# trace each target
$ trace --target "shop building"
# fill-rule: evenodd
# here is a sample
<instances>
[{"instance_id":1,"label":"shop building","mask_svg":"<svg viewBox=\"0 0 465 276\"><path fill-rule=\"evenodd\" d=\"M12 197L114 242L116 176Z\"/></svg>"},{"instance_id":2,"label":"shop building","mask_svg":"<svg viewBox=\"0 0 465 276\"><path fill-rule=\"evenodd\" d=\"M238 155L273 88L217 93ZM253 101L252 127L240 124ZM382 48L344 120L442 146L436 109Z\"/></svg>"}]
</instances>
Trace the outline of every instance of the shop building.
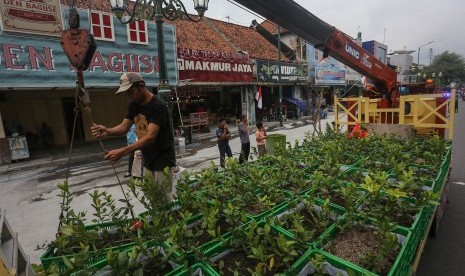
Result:
<instances>
[{"instance_id":1,"label":"shop building","mask_svg":"<svg viewBox=\"0 0 465 276\"><path fill-rule=\"evenodd\" d=\"M7 27L10 18L6 11L17 9L4 3L0 8L2 22L0 36L0 122L3 126L0 132L1 163L11 162L8 139L18 129L22 130L19 136L26 136L29 148L70 144L76 116L75 142L93 140L90 130L91 121L101 124L114 125L120 123L126 112L128 97L114 95L121 73L131 71L140 73L148 85L155 87L159 84L156 27L154 22L138 21L125 25L112 15L108 1L86 2L77 1L81 29L90 30L98 46L88 70L84 72L84 80L90 100L91 116L83 112L75 114L76 75L60 45L61 31L68 29L69 9L64 1L61 6L58 0L47 1L47 5L56 13L48 16L55 21L46 25L55 29L49 31L37 30L38 23L23 19L20 30ZM205 18L197 23L184 20L165 21L164 36L169 83L173 87L172 100L176 107L179 97L180 109L184 102L204 100L205 106L199 108L209 111L210 123L215 123L215 117L226 116L232 121L245 114L255 123L256 106L255 95L259 86L273 95L277 95L277 84L273 82L259 82L257 76L257 61L277 61L277 47L251 28L211 19ZM53 135L52 142L46 146L40 130L45 122ZM295 85L285 82L284 95L298 98L299 90L288 88ZM43 14L43 10L27 10L30 15ZM14 1L15 5L26 6L26 0ZM291 61L284 57L282 62L284 66Z\"/></svg>"},{"instance_id":2,"label":"shop building","mask_svg":"<svg viewBox=\"0 0 465 276\"><path fill-rule=\"evenodd\" d=\"M88 70L84 72L84 79L90 100L91 117L85 112L75 114L76 74L60 44L61 30L67 29L68 7L60 6L58 2L48 1L63 19L59 23L57 29L50 33L39 32L35 30L37 23L27 19L19 31L7 27L11 18L6 13L12 9L4 3L1 7L2 29L0 37L0 115L3 126L0 136L2 163L7 163L15 160L8 142L15 140L12 136L26 137L27 149L49 146L64 145L70 143L72 137L74 121L76 117L75 142L93 140L90 130L91 120L97 123L108 125L115 125L121 122L126 113L128 97L113 94L119 85L119 78L123 72L138 72L146 81L147 85L155 87L158 83L158 66L156 24L151 22L139 21L129 25L123 25L110 13L110 9L103 11L84 9L78 9L81 29L91 30L97 45L97 49L92 59ZM174 25L165 24L164 31L169 82L177 85L176 38ZM42 130L44 122L53 136L51 143L45 144ZM41 11L29 10L31 15L44 13ZM16 5L26 4L27 1L15 1ZM18 143L14 141L17 148Z\"/></svg>"}]
</instances>

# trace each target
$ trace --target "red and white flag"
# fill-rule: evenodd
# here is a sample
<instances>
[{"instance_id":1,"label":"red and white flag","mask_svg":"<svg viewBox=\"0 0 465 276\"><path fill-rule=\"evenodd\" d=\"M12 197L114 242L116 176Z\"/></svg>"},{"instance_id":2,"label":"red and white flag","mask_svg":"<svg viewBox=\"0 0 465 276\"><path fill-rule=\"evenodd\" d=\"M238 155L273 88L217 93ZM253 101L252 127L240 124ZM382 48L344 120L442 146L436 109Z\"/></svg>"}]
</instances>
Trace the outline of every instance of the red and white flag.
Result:
<instances>
[{"instance_id":1,"label":"red and white flag","mask_svg":"<svg viewBox=\"0 0 465 276\"><path fill-rule=\"evenodd\" d=\"M260 109L262 109L262 89L260 85L257 90L257 92L255 98L257 101L257 107Z\"/></svg>"}]
</instances>

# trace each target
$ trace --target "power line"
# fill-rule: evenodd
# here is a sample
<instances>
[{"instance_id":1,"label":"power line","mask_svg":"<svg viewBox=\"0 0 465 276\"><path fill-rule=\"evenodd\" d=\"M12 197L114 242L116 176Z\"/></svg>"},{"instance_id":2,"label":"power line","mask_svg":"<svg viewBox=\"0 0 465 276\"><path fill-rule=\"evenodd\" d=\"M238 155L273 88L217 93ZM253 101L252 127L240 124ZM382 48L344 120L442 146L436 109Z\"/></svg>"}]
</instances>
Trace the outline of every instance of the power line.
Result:
<instances>
[{"instance_id":1,"label":"power line","mask_svg":"<svg viewBox=\"0 0 465 276\"><path fill-rule=\"evenodd\" d=\"M247 8L243 7L243 6L236 3L230 0L225 0L228 2L249 13L263 20L266 20L268 19L254 12ZM305 42L312 45L312 44L305 40L292 33L289 33L294 37L300 39ZM270 20L268 20L268 21L276 27L278 27L278 25L272 21ZM239 22L238 22L230 18L232 20L236 22L237 23L241 23Z\"/></svg>"},{"instance_id":2,"label":"power line","mask_svg":"<svg viewBox=\"0 0 465 276\"><path fill-rule=\"evenodd\" d=\"M226 1L232 4L249 13L260 18L261 19L265 20L267 19L258 14L252 11L247 8L243 7L243 6L236 3L230 0L228 0Z\"/></svg>"}]
</instances>

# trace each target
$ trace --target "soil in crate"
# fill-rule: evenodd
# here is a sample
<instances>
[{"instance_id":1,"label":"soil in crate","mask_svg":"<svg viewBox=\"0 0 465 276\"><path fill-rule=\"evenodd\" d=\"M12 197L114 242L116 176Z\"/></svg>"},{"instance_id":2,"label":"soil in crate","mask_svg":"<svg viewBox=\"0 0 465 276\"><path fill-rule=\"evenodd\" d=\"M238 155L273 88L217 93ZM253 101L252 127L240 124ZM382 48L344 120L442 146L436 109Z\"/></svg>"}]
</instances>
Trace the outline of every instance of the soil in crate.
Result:
<instances>
[{"instance_id":1,"label":"soil in crate","mask_svg":"<svg viewBox=\"0 0 465 276\"><path fill-rule=\"evenodd\" d=\"M342 174L342 180L349 182L351 181L357 184L361 184L365 182L366 175L361 172L360 170L356 172L351 174Z\"/></svg>"},{"instance_id":2,"label":"soil in crate","mask_svg":"<svg viewBox=\"0 0 465 276\"><path fill-rule=\"evenodd\" d=\"M342 196L335 191L333 190L334 191L326 192L320 191L316 193L316 196L324 200L329 199L331 203L332 203L345 208L346 204L345 200L342 197Z\"/></svg>"},{"instance_id":3,"label":"soil in crate","mask_svg":"<svg viewBox=\"0 0 465 276\"><path fill-rule=\"evenodd\" d=\"M165 275L172 271L174 269L168 264L162 268L154 264L152 265L148 265L148 266L144 268L143 275L146 276L160 276Z\"/></svg>"},{"instance_id":4,"label":"soil in crate","mask_svg":"<svg viewBox=\"0 0 465 276\"><path fill-rule=\"evenodd\" d=\"M391 222L395 223L400 226L407 227L405 228L410 228L414 222L415 216L418 212L417 210L411 210L407 212L403 212L399 210L397 211L393 211L388 214L384 211L384 216L387 216L387 219ZM386 207L386 202L382 199L377 206L363 206L362 211L364 211L368 213L378 210L379 213L380 209L380 207L382 212L385 205Z\"/></svg>"},{"instance_id":5,"label":"soil in crate","mask_svg":"<svg viewBox=\"0 0 465 276\"><path fill-rule=\"evenodd\" d=\"M122 233L120 228L117 233L106 234L102 234L102 236L97 240L92 241L93 246L90 248L95 248L98 250L118 247L127 244L133 243L134 241L135 234L127 233ZM53 253L55 257L56 256L71 254L80 252L83 249L79 246L72 246L70 245L62 251L57 249L58 250Z\"/></svg>"},{"instance_id":6,"label":"soil in crate","mask_svg":"<svg viewBox=\"0 0 465 276\"><path fill-rule=\"evenodd\" d=\"M262 204L257 204L257 202L250 202L244 206L244 211L253 216L260 214L260 213L273 207L275 206L269 207L268 207Z\"/></svg>"},{"instance_id":7,"label":"soil in crate","mask_svg":"<svg viewBox=\"0 0 465 276\"><path fill-rule=\"evenodd\" d=\"M414 214L413 212L411 213L404 214L400 213L394 213L389 219L394 222L401 226L408 228L410 228L412 225L414 221L414 216L416 212Z\"/></svg>"},{"instance_id":8,"label":"soil in crate","mask_svg":"<svg viewBox=\"0 0 465 276\"><path fill-rule=\"evenodd\" d=\"M114 235L116 236L109 240L107 239L103 240L96 243L95 246L97 249L101 249L105 248L116 247L126 244L134 242L134 236L130 237L129 235L123 235L117 234L119 235ZM80 248L78 248L77 252L79 252Z\"/></svg>"},{"instance_id":9,"label":"soil in crate","mask_svg":"<svg viewBox=\"0 0 465 276\"><path fill-rule=\"evenodd\" d=\"M215 269L221 272L220 275L231 276L235 275L236 270L237 274L236 275L248 275L252 274L247 269L254 271L257 266L259 262L257 259L248 258L246 252L242 251L232 251L225 256L219 259L214 263ZM259 275L267 276L271 276L279 273L278 268L274 267L273 271L268 271L265 273ZM223 262L223 268L219 269L220 262Z\"/></svg>"},{"instance_id":10,"label":"soil in crate","mask_svg":"<svg viewBox=\"0 0 465 276\"><path fill-rule=\"evenodd\" d=\"M319 227L315 227L316 225L315 223L316 219L313 214L312 214L306 209L302 209L295 213L283 216L282 221L280 224L280 226L289 231L290 229L291 233L294 226L291 217L295 215L299 215L303 216L303 220L301 221L301 225L308 231L312 230L316 230L312 237L318 237L322 234L324 230L320 230Z\"/></svg>"},{"instance_id":11,"label":"soil in crate","mask_svg":"<svg viewBox=\"0 0 465 276\"><path fill-rule=\"evenodd\" d=\"M193 237L198 245L203 245L215 238L211 236L206 229L202 229L202 227L201 223L199 223L192 227L192 230L194 237ZM232 226L225 221L227 220L223 217L220 217L216 223L215 227L215 231L219 226L220 230L220 235L222 235L230 231L230 230ZM189 249L184 246L180 246L185 250ZM196 235L200 232L198 231L204 231L198 236Z\"/></svg>"},{"instance_id":12,"label":"soil in crate","mask_svg":"<svg viewBox=\"0 0 465 276\"><path fill-rule=\"evenodd\" d=\"M372 270L374 264L368 261L364 260L363 256L370 254L377 254L382 242L380 238L375 234L375 230L373 229L361 227L355 227L343 233L338 234L331 242L328 251L330 253L341 258L367 269ZM400 251L400 247L397 247L389 252L387 258L381 261L379 265L375 270L381 275L387 275L389 271L396 259Z\"/></svg>"},{"instance_id":13,"label":"soil in crate","mask_svg":"<svg viewBox=\"0 0 465 276\"><path fill-rule=\"evenodd\" d=\"M299 193L307 189L308 188L310 188L310 185L306 186L301 186L297 185L294 183L287 182L287 183L283 185L283 189L285 189L295 193Z\"/></svg>"}]
</instances>

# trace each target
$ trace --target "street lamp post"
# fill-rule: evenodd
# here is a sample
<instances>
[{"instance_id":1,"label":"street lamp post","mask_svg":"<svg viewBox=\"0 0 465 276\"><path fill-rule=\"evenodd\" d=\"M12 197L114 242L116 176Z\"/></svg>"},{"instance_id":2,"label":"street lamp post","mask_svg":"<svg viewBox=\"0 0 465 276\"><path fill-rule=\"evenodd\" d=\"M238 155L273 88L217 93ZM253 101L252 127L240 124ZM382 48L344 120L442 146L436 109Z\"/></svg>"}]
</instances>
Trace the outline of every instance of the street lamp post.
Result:
<instances>
[{"instance_id":1,"label":"street lamp post","mask_svg":"<svg viewBox=\"0 0 465 276\"><path fill-rule=\"evenodd\" d=\"M420 52L421 47L423 47L430 44L434 42L435 41L431 41L418 47L418 51L417 55L418 53L417 62L418 67L420 63L419 64Z\"/></svg>"},{"instance_id":2,"label":"street lamp post","mask_svg":"<svg viewBox=\"0 0 465 276\"><path fill-rule=\"evenodd\" d=\"M282 103L282 93L281 70L281 45L280 32L280 28L278 24L277 28L278 42L278 76L279 100L278 104L279 110L279 126L282 127L283 125Z\"/></svg>"},{"instance_id":3,"label":"street lamp post","mask_svg":"<svg viewBox=\"0 0 465 276\"><path fill-rule=\"evenodd\" d=\"M187 11L181 0L137 0L132 2L132 8L129 8L124 5L124 0L110 0L111 9L119 20L124 24L128 24L137 19L147 19L151 20L155 19L156 24L157 36L159 75L159 79L158 95L164 99L168 107L171 132L174 134L170 104L171 96L171 91L169 88L169 82L167 74L167 69L163 30L164 18L169 20L186 19L195 22L200 21L208 7L209 0L193 0L194 4L194 8L198 14L198 18L192 17Z\"/></svg>"}]
</instances>

